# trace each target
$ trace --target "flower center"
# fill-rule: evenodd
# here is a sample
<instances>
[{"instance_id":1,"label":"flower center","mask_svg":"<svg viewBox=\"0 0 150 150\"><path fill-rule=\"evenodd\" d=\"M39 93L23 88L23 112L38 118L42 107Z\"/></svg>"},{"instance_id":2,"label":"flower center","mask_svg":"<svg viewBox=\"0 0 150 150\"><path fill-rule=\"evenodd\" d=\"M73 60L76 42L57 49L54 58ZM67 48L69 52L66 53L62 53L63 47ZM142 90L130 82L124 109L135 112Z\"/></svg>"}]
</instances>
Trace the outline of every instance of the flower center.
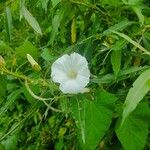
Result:
<instances>
[{"instance_id":1,"label":"flower center","mask_svg":"<svg viewBox=\"0 0 150 150\"><path fill-rule=\"evenodd\" d=\"M76 72L72 70L70 70L67 74L67 76L71 79L75 79L77 76L77 72Z\"/></svg>"}]
</instances>

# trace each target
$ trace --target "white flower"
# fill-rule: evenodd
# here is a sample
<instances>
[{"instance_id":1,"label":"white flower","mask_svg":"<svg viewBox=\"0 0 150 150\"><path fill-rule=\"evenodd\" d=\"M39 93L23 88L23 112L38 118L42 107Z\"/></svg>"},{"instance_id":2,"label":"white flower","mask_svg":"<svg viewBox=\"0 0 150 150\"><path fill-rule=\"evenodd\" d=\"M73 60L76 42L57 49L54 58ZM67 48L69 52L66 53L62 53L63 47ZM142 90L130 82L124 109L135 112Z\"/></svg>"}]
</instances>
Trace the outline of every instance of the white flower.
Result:
<instances>
[{"instance_id":1,"label":"white flower","mask_svg":"<svg viewBox=\"0 0 150 150\"><path fill-rule=\"evenodd\" d=\"M88 62L87 62L86 58L77 53L72 53L74 54L68 55L66 54L56 60L52 65L51 71L51 76L53 81L60 84L59 89L64 93L75 94L79 93L83 93L84 90L86 85L89 83L90 73L88 66Z\"/></svg>"}]
</instances>

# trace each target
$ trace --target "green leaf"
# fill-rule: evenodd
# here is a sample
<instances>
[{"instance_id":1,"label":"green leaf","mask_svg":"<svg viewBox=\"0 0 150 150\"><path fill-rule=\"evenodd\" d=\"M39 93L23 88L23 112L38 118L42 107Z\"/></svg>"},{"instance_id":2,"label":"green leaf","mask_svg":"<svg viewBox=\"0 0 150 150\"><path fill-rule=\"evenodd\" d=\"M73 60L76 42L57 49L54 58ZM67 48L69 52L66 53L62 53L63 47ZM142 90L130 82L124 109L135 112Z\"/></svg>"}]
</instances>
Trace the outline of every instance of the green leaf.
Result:
<instances>
[{"instance_id":1,"label":"green leaf","mask_svg":"<svg viewBox=\"0 0 150 150\"><path fill-rule=\"evenodd\" d=\"M4 144L3 146L0 142L0 150L5 150Z\"/></svg>"},{"instance_id":2,"label":"green leaf","mask_svg":"<svg viewBox=\"0 0 150 150\"><path fill-rule=\"evenodd\" d=\"M140 45L140 44L133 40L128 36L123 33L118 32L113 30L110 31L115 34L116 34L121 37L123 38L132 44L136 47L138 48L145 53L145 54L150 55L150 52Z\"/></svg>"},{"instance_id":3,"label":"green leaf","mask_svg":"<svg viewBox=\"0 0 150 150\"><path fill-rule=\"evenodd\" d=\"M94 100L89 99L82 95L79 96L75 98L72 98L70 102L70 107L72 112L72 116L75 120L78 130L78 135L79 139L82 149L90 150L95 149L98 144L102 138L106 133L111 123L112 115L114 108L114 106L116 99L113 95L104 91L98 91L96 95Z\"/></svg>"},{"instance_id":4,"label":"green leaf","mask_svg":"<svg viewBox=\"0 0 150 150\"><path fill-rule=\"evenodd\" d=\"M139 104L135 111L131 113L131 114L125 121L123 125L116 129L117 136L122 144L124 149L125 150L143 150L145 145L148 134L148 130L150 117L150 110L148 105L146 102Z\"/></svg>"},{"instance_id":5,"label":"green leaf","mask_svg":"<svg viewBox=\"0 0 150 150\"><path fill-rule=\"evenodd\" d=\"M30 109L26 112L25 111L23 119L19 120L16 124L12 124L14 125L9 129L9 131L3 135L0 136L0 141L2 141L11 134L16 133L16 132L21 130L19 129L24 126L26 121L29 121L30 118L34 116L32 115L37 112L37 108L38 110L40 105L38 104L41 102L37 101L32 105L31 105Z\"/></svg>"},{"instance_id":6,"label":"green leaf","mask_svg":"<svg viewBox=\"0 0 150 150\"><path fill-rule=\"evenodd\" d=\"M142 40L145 48L149 50L150 52L150 33L147 32L143 34L143 39Z\"/></svg>"},{"instance_id":7,"label":"green leaf","mask_svg":"<svg viewBox=\"0 0 150 150\"><path fill-rule=\"evenodd\" d=\"M1 55L6 54L10 54L8 53L13 52L13 49L7 44L3 41L0 41L0 53Z\"/></svg>"},{"instance_id":8,"label":"green leaf","mask_svg":"<svg viewBox=\"0 0 150 150\"><path fill-rule=\"evenodd\" d=\"M46 12L47 12L49 1L50 0L46 0L42 1L44 0L39 0L39 2L40 2L42 7L45 11Z\"/></svg>"},{"instance_id":9,"label":"green leaf","mask_svg":"<svg viewBox=\"0 0 150 150\"><path fill-rule=\"evenodd\" d=\"M144 16L142 13L142 9L141 6L137 5L139 6L132 6L132 8L137 15L141 26L144 24L145 17Z\"/></svg>"},{"instance_id":10,"label":"green leaf","mask_svg":"<svg viewBox=\"0 0 150 150\"><path fill-rule=\"evenodd\" d=\"M17 150L18 148L17 147L18 139L18 135L17 134L13 134L13 135L8 137L8 138L5 142L5 150Z\"/></svg>"},{"instance_id":11,"label":"green leaf","mask_svg":"<svg viewBox=\"0 0 150 150\"><path fill-rule=\"evenodd\" d=\"M7 83L7 81L6 76L2 75L0 75L0 97L4 97L6 93Z\"/></svg>"},{"instance_id":12,"label":"green leaf","mask_svg":"<svg viewBox=\"0 0 150 150\"><path fill-rule=\"evenodd\" d=\"M149 68L150 68L150 67L146 66L144 67L132 67L125 69L120 70L120 72L119 72L116 80L116 76L115 78L114 74L108 74L98 77L100 78L95 78L91 80L92 82L100 84L103 84L106 83L104 84L108 83L106 84L110 83L114 83L114 82L123 80L129 78L138 74L139 74L139 72L143 71Z\"/></svg>"},{"instance_id":13,"label":"green leaf","mask_svg":"<svg viewBox=\"0 0 150 150\"><path fill-rule=\"evenodd\" d=\"M7 34L9 38L9 42L11 40L12 34L12 18L11 11L9 7L6 7L6 11L5 9L6 13L6 28Z\"/></svg>"},{"instance_id":14,"label":"green leaf","mask_svg":"<svg viewBox=\"0 0 150 150\"><path fill-rule=\"evenodd\" d=\"M24 44L17 48L16 49L16 54L21 57L24 58L26 58L26 54L30 54L31 56L36 57L38 56L38 51L36 47L30 42L29 41L25 41Z\"/></svg>"},{"instance_id":15,"label":"green leaf","mask_svg":"<svg viewBox=\"0 0 150 150\"><path fill-rule=\"evenodd\" d=\"M131 5L137 5L141 4L143 0L128 0L128 4Z\"/></svg>"},{"instance_id":16,"label":"green leaf","mask_svg":"<svg viewBox=\"0 0 150 150\"><path fill-rule=\"evenodd\" d=\"M56 6L57 6L57 4L61 2L61 0L51 0L53 8Z\"/></svg>"},{"instance_id":17,"label":"green leaf","mask_svg":"<svg viewBox=\"0 0 150 150\"><path fill-rule=\"evenodd\" d=\"M117 51L121 50L126 46L127 42L127 41L123 39L119 39L111 48L112 50Z\"/></svg>"},{"instance_id":18,"label":"green leaf","mask_svg":"<svg viewBox=\"0 0 150 150\"><path fill-rule=\"evenodd\" d=\"M137 80L133 83L133 87L131 88L130 89L128 93L124 104L124 108L122 118L122 124L123 124L125 120L134 109L136 108L139 103L148 92L150 89L150 69L149 69L145 71L136 79Z\"/></svg>"},{"instance_id":19,"label":"green leaf","mask_svg":"<svg viewBox=\"0 0 150 150\"><path fill-rule=\"evenodd\" d=\"M122 1L118 0L112 0L110 4L110 0L103 0L102 3L108 5L117 7L115 6L117 6L121 4L120 2Z\"/></svg>"},{"instance_id":20,"label":"green leaf","mask_svg":"<svg viewBox=\"0 0 150 150\"><path fill-rule=\"evenodd\" d=\"M54 41L56 36L58 33L58 29L60 25L61 19L62 21L63 11L60 11L59 13L55 15L52 21L52 27L53 29L51 35L50 43L53 44Z\"/></svg>"},{"instance_id":21,"label":"green leaf","mask_svg":"<svg viewBox=\"0 0 150 150\"><path fill-rule=\"evenodd\" d=\"M115 76L117 76L120 70L121 62L121 50L119 51L112 51L111 56L111 62L112 66Z\"/></svg>"},{"instance_id":22,"label":"green leaf","mask_svg":"<svg viewBox=\"0 0 150 150\"><path fill-rule=\"evenodd\" d=\"M141 25L141 27L144 23L145 18L143 14L142 13L142 8L143 10L142 6L141 8L143 0L131 0L125 1L127 0L122 0L125 4L130 6L137 15L140 23ZM144 8L144 5L143 6Z\"/></svg>"},{"instance_id":23,"label":"green leaf","mask_svg":"<svg viewBox=\"0 0 150 150\"><path fill-rule=\"evenodd\" d=\"M63 139L58 139L60 140L56 143L55 148L55 150L62 150L64 146L64 142Z\"/></svg>"},{"instance_id":24,"label":"green leaf","mask_svg":"<svg viewBox=\"0 0 150 150\"><path fill-rule=\"evenodd\" d=\"M103 33L103 35L107 35L107 34L111 33L111 30L120 31L124 30L125 28L131 25L136 23L136 22L125 20L122 21L110 27L108 28L110 29L105 30Z\"/></svg>"},{"instance_id":25,"label":"green leaf","mask_svg":"<svg viewBox=\"0 0 150 150\"><path fill-rule=\"evenodd\" d=\"M38 33L41 35L42 35L42 32L38 22L37 21L32 15L26 8L25 6L22 6L22 11L21 9L22 13L22 14L31 27Z\"/></svg>"},{"instance_id":26,"label":"green leaf","mask_svg":"<svg viewBox=\"0 0 150 150\"><path fill-rule=\"evenodd\" d=\"M6 101L3 107L0 108L0 117L5 114L5 110L6 112L12 104L13 106L13 104L15 101L15 99L16 101L22 91L22 89L18 89L16 90L9 95L8 96Z\"/></svg>"},{"instance_id":27,"label":"green leaf","mask_svg":"<svg viewBox=\"0 0 150 150\"><path fill-rule=\"evenodd\" d=\"M48 48L44 48L46 49L43 49L43 51L41 55L42 58L48 62L53 62L54 58L55 60L55 56L53 56L53 54Z\"/></svg>"}]
</instances>

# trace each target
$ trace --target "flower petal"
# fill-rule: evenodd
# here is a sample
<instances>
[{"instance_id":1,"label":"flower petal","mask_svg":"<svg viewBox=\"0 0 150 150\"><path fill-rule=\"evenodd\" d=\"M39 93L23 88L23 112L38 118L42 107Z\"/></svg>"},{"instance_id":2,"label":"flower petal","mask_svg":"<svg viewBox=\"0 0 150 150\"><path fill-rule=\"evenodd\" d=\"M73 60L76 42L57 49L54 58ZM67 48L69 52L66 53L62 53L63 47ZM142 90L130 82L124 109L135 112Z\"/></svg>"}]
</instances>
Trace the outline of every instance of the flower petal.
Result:
<instances>
[{"instance_id":1,"label":"flower petal","mask_svg":"<svg viewBox=\"0 0 150 150\"><path fill-rule=\"evenodd\" d=\"M76 81L79 85L80 84L81 87L85 87L89 82L89 77L81 76L83 75L78 75L76 79Z\"/></svg>"},{"instance_id":2,"label":"flower petal","mask_svg":"<svg viewBox=\"0 0 150 150\"><path fill-rule=\"evenodd\" d=\"M61 70L65 72L69 70L68 69L70 68L70 66L68 62L70 61L70 56L66 54L56 60L52 65L52 69L53 68L57 67L60 71Z\"/></svg>"},{"instance_id":3,"label":"flower petal","mask_svg":"<svg viewBox=\"0 0 150 150\"><path fill-rule=\"evenodd\" d=\"M66 83L62 84L60 84L60 89L63 93L68 94L76 94L81 92L79 91L83 91L84 87L82 86L80 86L82 85L77 82L75 81L77 80L68 80Z\"/></svg>"},{"instance_id":4,"label":"flower petal","mask_svg":"<svg viewBox=\"0 0 150 150\"><path fill-rule=\"evenodd\" d=\"M67 73L66 73L68 68L67 63L68 65L67 61L69 56L67 55L65 55L63 56L58 59L52 64L51 71L51 76L53 81L59 83L67 82L65 81L68 80Z\"/></svg>"},{"instance_id":5,"label":"flower petal","mask_svg":"<svg viewBox=\"0 0 150 150\"><path fill-rule=\"evenodd\" d=\"M67 75L63 72L59 71L54 70L56 71L54 72L58 74L56 75L57 74L52 74L51 76L53 81L57 83L63 83L67 81L68 79Z\"/></svg>"},{"instance_id":6,"label":"flower petal","mask_svg":"<svg viewBox=\"0 0 150 150\"><path fill-rule=\"evenodd\" d=\"M79 75L89 78L90 76L90 72L87 66L85 67L80 68L80 70L78 72Z\"/></svg>"}]
</instances>

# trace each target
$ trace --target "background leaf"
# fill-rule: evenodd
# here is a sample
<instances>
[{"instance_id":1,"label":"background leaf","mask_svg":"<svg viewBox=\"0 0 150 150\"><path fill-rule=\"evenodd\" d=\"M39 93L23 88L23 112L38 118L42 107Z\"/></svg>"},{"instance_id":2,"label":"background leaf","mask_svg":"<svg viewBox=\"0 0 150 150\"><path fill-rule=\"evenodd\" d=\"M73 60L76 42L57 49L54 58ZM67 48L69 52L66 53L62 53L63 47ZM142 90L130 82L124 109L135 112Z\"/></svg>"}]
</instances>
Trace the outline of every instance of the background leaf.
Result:
<instances>
[{"instance_id":1,"label":"background leaf","mask_svg":"<svg viewBox=\"0 0 150 150\"><path fill-rule=\"evenodd\" d=\"M33 58L36 58L38 55L38 51L36 47L30 42L29 41L25 41L22 45L16 48L16 54L19 56L23 58L26 58L26 54L31 54L29 55L33 56Z\"/></svg>"},{"instance_id":2,"label":"background leaf","mask_svg":"<svg viewBox=\"0 0 150 150\"><path fill-rule=\"evenodd\" d=\"M131 113L131 115L127 118L122 126L120 125L116 130L117 136L122 144L124 148L124 150L143 150L145 145L148 134L148 130L150 121L150 110L148 105L149 104L145 102L143 103L142 103L137 107L135 111Z\"/></svg>"},{"instance_id":3,"label":"background leaf","mask_svg":"<svg viewBox=\"0 0 150 150\"><path fill-rule=\"evenodd\" d=\"M129 91L126 98L124 105L124 108L122 118L122 125L123 123L129 114L136 108L139 103L147 93L150 89L150 69L149 69L145 71L136 79L136 80L133 84L133 86Z\"/></svg>"},{"instance_id":4,"label":"background leaf","mask_svg":"<svg viewBox=\"0 0 150 150\"><path fill-rule=\"evenodd\" d=\"M91 149L95 149L98 144L102 138L106 133L111 123L112 116L116 99L112 94L103 91L99 91L95 96L94 100L91 100L82 96L77 97L72 99L70 102L71 103L70 105L72 113L72 117L75 119L78 130L79 139L82 149L91 150Z\"/></svg>"},{"instance_id":5,"label":"background leaf","mask_svg":"<svg viewBox=\"0 0 150 150\"><path fill-rule=\"evenodd\" d=\"M0 108L0 117L5 114L5 113L10 107L11 106L12 106L19 96L22 91L22 89L20 89L13 91L7 98L7 100L4 106Z\"/></svg>"},{"instance_id":6,"label":"background leaf","mask_svg":"<svg viewBox=\"0 0 150 150\"><path fill-rule=\"evenodd\" d=\"M42 35L42 32L38 22L37 21L32 15L26 8L25 6L22 6L22 14L31 27L38 33L41 35Z\"/></svg>"},{"instance_id":7,"label":"background leaf","mask_svg":"<svg viewBox=\"0 0 150 150\"><path fill-rule=\"evenodd\" d=\"M110 33L112 31L110 30L120 31L124 30L126 28L131 25L135 23L136 22L130 21L129 21L125 19L126 20L121 21L118 23L110 27L102 33L105 35L106 35Z\"/></svg>"},{"instance_id":8,"label":"background leaf","mask_svg":"<svg viewBox=\"0 0 150 150\"><path fill-rule=\"evenodd\" d=\"M6 11L5 9L6 13L6 30L9 38L9 42L11 40L12 36L12 26L13 28L12 23L12 18L11 11L9 7L6 7Z\"/></svg>"},{"instance_id":9,"label":"background leaf","mask_svg":"<svg viewBox=\"0 0 150 150\"><path fill-rule=\"evenodd\" d=\"M141 6L132 6L133 11L134 10L138 17L139 21L141 25L141 27L144 23L145 18L143 14L142 15L142 10Z\"/></svg>"},{"instance_id":10,"label":"background leaf","mask_svg":"<svg viewBox=\"0 0 150 150\"><path fill-rule=\"evenodd\" d=\"M19 139L18 140L18 135L16 134L11 135L13 136L9 136L9 137L5 142L5 150L17 150L18 149L17 146Z\"/></svg>"},{"instance_id":11,"label":"background leaf","mask_svg":"<svg viewBox=\"0 0 150 150\"><path fill-rule=\"evenodd\" d=\"M7 80L6 76L2 75L0 75L0 98L4 98L6 94L7 86Z\"/></svg>"},{"instance_id":12,"label":"background leaf","mask_svg":"<svg viewBox=\"0 0 150 150\"><path fill-rule=\"evenodd\" d=\"M61 0L51 0L52 4L53 7L57 6L57 4L61 2Z\"/></svg>"},{"instance_id":13,"label":"background leaf","mask_svg":"<svg viewBox=\"0 0 150 150\"><path fill-rule=\"evenodd\" d=\"M51 35L50 43L53 44L54 41L56 36L58 33L58 28L59 28L62 17L63 13L61 10L59 13L60 14L56 14L53 19L52 22L52 27L53 29Z\"/></svg>"},{"instance_id":14,"label":"background leaf","mask_svg":"<svg viewBox=\"0 0 150 150\"><path fill-rule=\"evenodd\" d=\"M111 62L112 66L115 76L117 76L120 70L121 64L121 51L112 51L111 56Z\"/></svg>"}]
</instances>

